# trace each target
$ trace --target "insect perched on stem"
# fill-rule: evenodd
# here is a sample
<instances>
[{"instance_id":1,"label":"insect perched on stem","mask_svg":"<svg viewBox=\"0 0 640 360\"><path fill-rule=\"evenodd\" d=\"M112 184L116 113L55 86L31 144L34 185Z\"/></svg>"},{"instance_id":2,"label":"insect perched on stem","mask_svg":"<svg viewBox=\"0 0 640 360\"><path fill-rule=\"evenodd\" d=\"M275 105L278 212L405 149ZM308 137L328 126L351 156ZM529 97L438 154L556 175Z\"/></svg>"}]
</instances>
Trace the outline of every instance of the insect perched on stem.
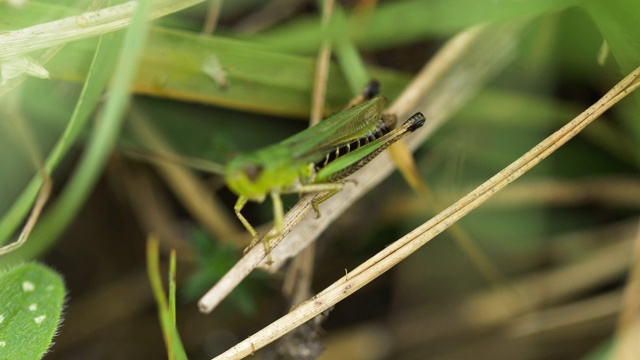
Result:
<instances>
[{"instance_id":1,"label":"insect perched on stem","mask_svg":"<svg viewBox=\"0 0 640 360\"><path fill-rule=\"evenodd\" d=\"M383 151L406 135L421 127L425 121L425 117L420 113L415 114L394 130L396 115L382 113L387 100L383 97L373 97L377 91L377 83L372 82L359 97L350 103L348 109L338 113L303 131L279 143L248 153L239 155L223 167L200 159L186 158L172 159L198 169L224 175L226 184L238 197L234 207L235 214L253 238L247 250L254 246L259 240L256 230L240 212L248 201L263 202L268 195L272 199L274 216L274 228L264 238L265 249L268 254L270 249L269 241L282 234L284 213L281 194L292 194L319 193L312 202L313 210L320 216L318 205L344 188L345 178L365 165ZM154 161L153 157L138 153L137 156ZM132 150L131 155L136 156L136 152Z\"/></svg>"},{"instance_id":2,"label":"insect perched on stem","mask_svg":"<svg viewBox=\"0 0 640 360\"><path fill-rule=\"evenodd\" d=\"M227 185L239 197L234 207L236 215L254 239L247 249L253 247L259 240L257 232L240 212L248 201L262 202L268 194L273 202L274 220L274 230L266 235L264 239L265 250L269 252L269 240L281 235L284 212L280 194L324 193L317 197L312 204L317 216L320 216L318 205L342 189L345 178L362 167L399 139L421 127L425 121L425 117L420 113L416 113L398 128L393 129L396 122L396 115L382 113L386 101L384 97L376 97L366 102L336 114L317 124L281 142L250 153L240 155L227 164L224 174Z\"/></svg>"}]
</instances>

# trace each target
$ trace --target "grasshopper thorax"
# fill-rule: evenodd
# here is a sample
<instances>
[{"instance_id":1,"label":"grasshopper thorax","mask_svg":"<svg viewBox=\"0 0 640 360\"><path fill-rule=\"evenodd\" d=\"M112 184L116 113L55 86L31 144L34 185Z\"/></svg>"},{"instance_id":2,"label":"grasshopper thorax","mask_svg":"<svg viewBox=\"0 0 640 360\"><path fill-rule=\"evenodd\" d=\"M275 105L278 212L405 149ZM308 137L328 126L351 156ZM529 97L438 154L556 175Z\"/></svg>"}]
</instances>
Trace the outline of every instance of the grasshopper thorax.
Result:
<instances>
[{"instance_id":1,"label":"grasshopper thorax","mask_svg":"<svg viewBox=\"0 0 640 360\"><path fill-rule=\"evenodd\" d=\"M295 191L296 184L304 182L312 176L312 169L307 166L299 166L299 164L292 164L289 157L281 156L277 152L281 149L274 147L270 147L259 151L248 154L241 155L232 160L226 167L225 173L226 183L233 192L239 196L243 196L252 201L262 202L266 196L271 192L276 191L284 193Z\"/></svg>"}]
</instances>

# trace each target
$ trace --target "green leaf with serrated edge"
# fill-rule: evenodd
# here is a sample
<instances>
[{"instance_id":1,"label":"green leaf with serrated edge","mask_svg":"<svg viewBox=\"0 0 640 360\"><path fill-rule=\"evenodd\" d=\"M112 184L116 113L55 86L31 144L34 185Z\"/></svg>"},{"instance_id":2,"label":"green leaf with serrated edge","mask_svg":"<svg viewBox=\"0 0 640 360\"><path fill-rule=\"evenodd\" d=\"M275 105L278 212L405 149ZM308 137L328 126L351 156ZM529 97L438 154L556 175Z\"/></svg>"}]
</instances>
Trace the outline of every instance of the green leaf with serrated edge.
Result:
<instances>
[{"instance_id":1,"label":"green leaf with serrated edge","mask_svg":"<svg viewBox=\"0 0 640 360\"><path fill-rule=\"evenodd\" d=\"M35 263L25 263L0 274L0 359L40 359L49 348L59 323L65 295L65 291L62 279L58 274L45 266Z\"/></svg>"}]
</instances>

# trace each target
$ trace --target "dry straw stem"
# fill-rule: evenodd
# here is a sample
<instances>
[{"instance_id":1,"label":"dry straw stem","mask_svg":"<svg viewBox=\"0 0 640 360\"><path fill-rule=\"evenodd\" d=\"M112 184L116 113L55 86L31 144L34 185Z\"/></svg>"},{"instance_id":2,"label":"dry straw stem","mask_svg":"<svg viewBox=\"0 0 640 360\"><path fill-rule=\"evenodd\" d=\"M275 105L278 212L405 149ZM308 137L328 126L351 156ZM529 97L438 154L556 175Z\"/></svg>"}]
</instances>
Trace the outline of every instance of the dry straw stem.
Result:
<instances>
[{"instance_id":1,"label":"dry straw stem","mask_svg":"<svg viewBox=\"0 0 640 360\"><path fill-rule=\"evenodd\" d=\"M94 11L86 11L82 14L22 29L9 31L0 31L0 68L2 72L3 81L0 85L0 97L19 86L27 75L49 79L49 74L43 65L56 55L62 48L67 43L95 36L122 29L129 25L136 5L135 0L130 2ZM174 0L163 0L157 2L149 15L149 19L155 19L179 11L203 1L199 0L178 1ZM21 64L14 72L11 78L6 78L5 70L12 64ZM37 59L33 59L25 54L47 48ZM100 5L104 0L96 0L89 6L90 10Z\"/></svg>"},{"instance_id":2,"label":"dry straw stem","mask_svg":"<svg viewBox=\"0 0 640 360\"><path fill-rule=\"evenodd\" d=\"M0 32L0 61L24 55L33 51L92 37L125 28L130 24L137 2L131 1L126 3L94 11L86 12L78 15L18 30ZM155 19L184 9L200 3L205 0L160 0L155 3L149 15L149 19Z\"/></svg>"},{"instance_id":3,"label":"dry straw stem","mask_svg":"<svg viewBox=\"0 0 640 360\"><path fill-rule=\"evenodd\" d=\"M331 53L331 42L329 39L325 39L322 43L320 50L317 56L315 78L312 99L312 106L310 120L310 127L320 122L322 119L324 109L326 94L327 81L329 72ZM333 9L334 1L332 0L327 0L323 2L322 23L323 29L326 29L330 21Z\"/></svg>"},{"instance_id":4,"label":"dry straw stem","mask_svg":"<svg viewBox=\"0 0 640 360\"><path fill-rule=\"evenodd\" d=\"M595 296L539 311L514 320L513 325L507 328L507 333L511 339L518 338L539 336L553 332L571 332L567 335L572 337L575 333L571 334L572 330L584 332L596 330L601 333L610 329L610 324L602 319L613 319L620 309L620 305L622 297L622 292L618 290ZM560 339L565 336L559 334ZM555 341L562 341L554 337Z\"/></svg>"},{"instance_id":5,"label":"dry straw stem","mask_svg":"<svg viewBox=\"0 0 640 360\"><path fill-rule=\"evenodd\" d=\"M609 330L621 303L607 300L603 297L583 300L579 298L622 277L628 269L628 261L639 219L634 218L618 223L556 235L546 242L551 245L545 250L552 252L559 265L551 269L526 274L511 281L511 285L531 306L522 306L506 311L501 290L482 290L469 295L459 303L447 304L445 311L434 309L432 304L407 308L396 313L385 328L398 341L393 345L399 348L418 347L444 339L468 339L471 334L485 333L508 348L516 347L523 342L539 341L541 337L548 338L550 330L566 332L571 329L602 333ZM575 248L577 244L594 248L576 259ZM579 314L580 309L588 309L594 313ZM474 347L470 346L465 352L471 354ZM458 356L457 358L473 358L473 356ZM606 295L610 300L618 295ZM426 332L424 324L429 324ZM567 304L572 299L577 301ZM532 306L535 312L529 311ZM603 324L609 327L605 330Z\"/></svg>"},{"instance_id":6,"label":"dry straw stem","mask_svg":"<svg viewBox=\"0 0 640 360\"><path fill-rule=\"evenodd\" d=\"M159 180L151 175L151 170L130 166L116 155L107 168L107 175L111 181L120 186L130 204L134 214L144 233L155 233L164 251L171 249L177 251L179 261L192 263L196 261L196 251L180 232L179 220L174 212L167 194L163 191Z\"/></svg>"},{"instance_id":7,"label":"dry straw stem","mask_svg":"<svg viewBox=\"0 0 640 360\"><path fill-rule=\"evenodd\" d=\"M25 244L30 234L37 222L51 192L51 181L49 176L42 169L41 171L42 183L30 215L26 223L16 241L0 248L0 256L12 252Z\"/></svg>"},{"instance_id":8,"label":"dry straw stem","mask_svg":"<svg viewBox=\"0 0 640 360\"><path fill-rule=\"evenodd\" d=\"M624 260L632 247L633 239L629 235L614 228L613 231L606 231L609 239L618 237L618 241L606 245L591 253L579 261L569 263L549 271L535 273L512 281L511 286L525 301L509 306L504 306L505 289L482 292L470 297L456 312L464 316L467 322L476 327L489 327L501 324L532 309L538 309L579 295L611 281L621 276L628 268L628 264Z\"/></svg>"},{"instance_id":9,"label":"dry straw stem","mask_svg":"<svg viewBox=\"0 0 640 360\"><path fill-rule=\"evenodd\" d=\"M616 341L613 353L612 359L617 360L631 360L636 358L640 352L640 342L637 341L640 336L640 234L640 227L638 227L635 238L634 247L630 261L630 270L626 286L624 290L622 302L622 309L619 316L616 332Z\"/></svg>"},{"instance_id":10,"label":"dry straw stem","mask_svg":"<svg viewBox=\"0 0 640 360\"><path fill-rule=\"evenodd\" d=\"M208 7L207 14L204 26L202 32L203 34L210 35L214 32L219 19L220 14L223 0L208 0Z\"/></svg>"},{"instance_id":11,"label":"dry straw stem","mask_svg":"<svg viewBox=\"0 0 640 360\"><path fill-rule=\"evenodd\" d=\"M601 204L612 207L635 208L640 207L640 180L636 177L605 176L585 179L559 180L538 179L524 180L512 185L495 196L490 203L484 205L483 209L512 209L523 205L574 206L582 204ZM409 214L413 214L424 209L424 200L410 194L405 195L396 195L386 206L387 211L382 221L389 222L403 218ZM448 193L438 193L439 200L444 203L451 203L459 197L452 191Z\"/></svg>"},{"instance_id":12,"label":"dry straw stem","mask_svg":"<svg viewBox=\"0 0 640 360\"><path fill-rule=\"evenodd\" d=\"M544 140L521 157L463 198L405 236L398 240L314 297L260 331L214 359L239 359L247 356L331 307L385 272L418 249L454 223L487 200L498 191L524 174L576 135L590 123L612 106L625 97L639 86L640 67L616 85L597 102L552 135Z\"/></svg>"},{"instance_id":13,"label":"dry straw stem","mask_svg":"<svg viewBox=\"0 0 640 360\"><path fill-rule=\"evenodd\" d=\"M9 121L7 125L11 126L7 129L15 132L17 137L21 139L29 158L34 165L42 180L40 188L31 212L27 220L16 241L7 245L0 247L0 256L7 254L17 249L26 243L31 232L35 226L51 193L52 183L49 175L44 168L41 152L33 134L26 124L26 120L21 116L19 110L13 108L18 105L14 97L5 109L13 110L14 115L8 117Z\"/></svg>"},{"instance_id":14,"label":"dry straw stem","mask_svg":"<svg viewBox=\"0 0 640 360\"><path fill-rule=\"evenodd\" d=\"M49 79L49 73L43 66L56 55L65 45L61 44L60 45L48 47L36 60L27 55L14 57L1 62L2 72L2 82L0 85L0 96L3 96L19 86L26 78L28 76L32 76L44 79ZM5 75L5 72L7 65L16 62L20 64L16 69L15 75L8 79ZM87 12L100 7L103 6L104 0L94 0L84 12Z\"/></svg>"},{"instance_id":15,"label":"dry straw stem","mask_svg":"<svg viewBox=\"0 0 640 360\"><path fill-rule=\"evenodd\" d=\"M640 206L640 179L629 177L602 177L568 181L548 180L536 180L515 184L497 196L488 206L495 208L515 207L524 204L541 204L559 206L568 206L587 203L606 204L606 206L615 206L635 208Z\"/></svg>"},{"instance_id":16,"label":"dry straw stem","mask_svg":"<svg viewBox=\"0 0 640 360\"><path fill-rule=\"evenodd\" d=\"M282 288L282 292L290 299L290 303L293 306L300 304L312 295L311 288L313 275L315 252L315 244L311 244L298 254L287 270L287 273ZM319 123L322 119L325 103L328 78L331 56L331 40L325 39L322 43L321 47L316 59L316 69L312 95L312 105L309 123L310 127ZM322 6L322 25L325 30L330 22L333 10L334 0L324 0Z\"/></svg>"},{"instance_id":17,"label":"dry straw stem","mask_svg":"<svg viewBox=\"0 0 640 360\"><path fill-rule=\"evenodd\" d=\"M483 27L475 27L460 34L449 41L423 69L391 108L400 119L405 118L414 111L420 110L427 115L428 122L424 127L408 138L407 145L412 149L416 148L443 122L468 100L493 74L506 65L512 57L518 29L523 25L514 23L499 26ZM305 195L284 217L282 235L270 241L273 265L267 265L264 246L257 246L253 248L211 289L202 297L198 304L201 311L210 312L254 269L259 266L274 272L289 258L297 254L312 242L340 215L352 204L387 177L393 171L394 165L383 153L351 177L358 185L348 182L345 190L322 203L320 207L322 217L316 219L315 214L307 216L312 211L311 202L316 195Z\"/></svg>"}]
</instances>

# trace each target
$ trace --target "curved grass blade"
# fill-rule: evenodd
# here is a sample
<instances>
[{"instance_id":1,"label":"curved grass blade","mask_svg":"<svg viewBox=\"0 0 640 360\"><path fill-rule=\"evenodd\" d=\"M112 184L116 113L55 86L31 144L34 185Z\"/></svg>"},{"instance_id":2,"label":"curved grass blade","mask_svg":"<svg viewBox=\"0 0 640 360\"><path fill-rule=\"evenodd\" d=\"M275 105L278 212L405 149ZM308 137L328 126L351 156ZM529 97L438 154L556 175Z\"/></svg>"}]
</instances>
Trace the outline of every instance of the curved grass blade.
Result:
<instances>
[{"instance_id":1,"label":"curved grass blade","mask_svg":"<svg viewBox=\"0 0 640 360\"><path fill-rule=\"evenodd\" d=\"M79 135L86 125L87 121L97 105L109 79L115 58L116 52L112 50L117 48L121 38L117 36L107 36L100 39L97 47L83 88L70 120L63 133L44 163L44 171L51 174L61 160L68 152L71 147L77 140ZM42 177L36 174L13 205L0 221L0 244L5 243L16 230L28 212L36 198L38 191L42 184Z\"/></svg>"},{"instance_id":2,"label":"curved grass blade","mask_svg":"<svg viewBox=\"0 0 640 360\"><path fill-rule=\"evenodd\" d=\"M127 31L124 39L119 61L114 74L110 95L105 105L104 113L91 135L86 152L81 160L77 170L59 200L36 228L28 245L12 253L12 257L29 258L36 256L50 246L56 238L73 218L97 180L115 143L124 118L124 114L130 95L129 90L134 79L135 71L147 37L148 24L147 17L150 6L149 1L139 1L130 27Z\"/></svg>"}]
</instances>

